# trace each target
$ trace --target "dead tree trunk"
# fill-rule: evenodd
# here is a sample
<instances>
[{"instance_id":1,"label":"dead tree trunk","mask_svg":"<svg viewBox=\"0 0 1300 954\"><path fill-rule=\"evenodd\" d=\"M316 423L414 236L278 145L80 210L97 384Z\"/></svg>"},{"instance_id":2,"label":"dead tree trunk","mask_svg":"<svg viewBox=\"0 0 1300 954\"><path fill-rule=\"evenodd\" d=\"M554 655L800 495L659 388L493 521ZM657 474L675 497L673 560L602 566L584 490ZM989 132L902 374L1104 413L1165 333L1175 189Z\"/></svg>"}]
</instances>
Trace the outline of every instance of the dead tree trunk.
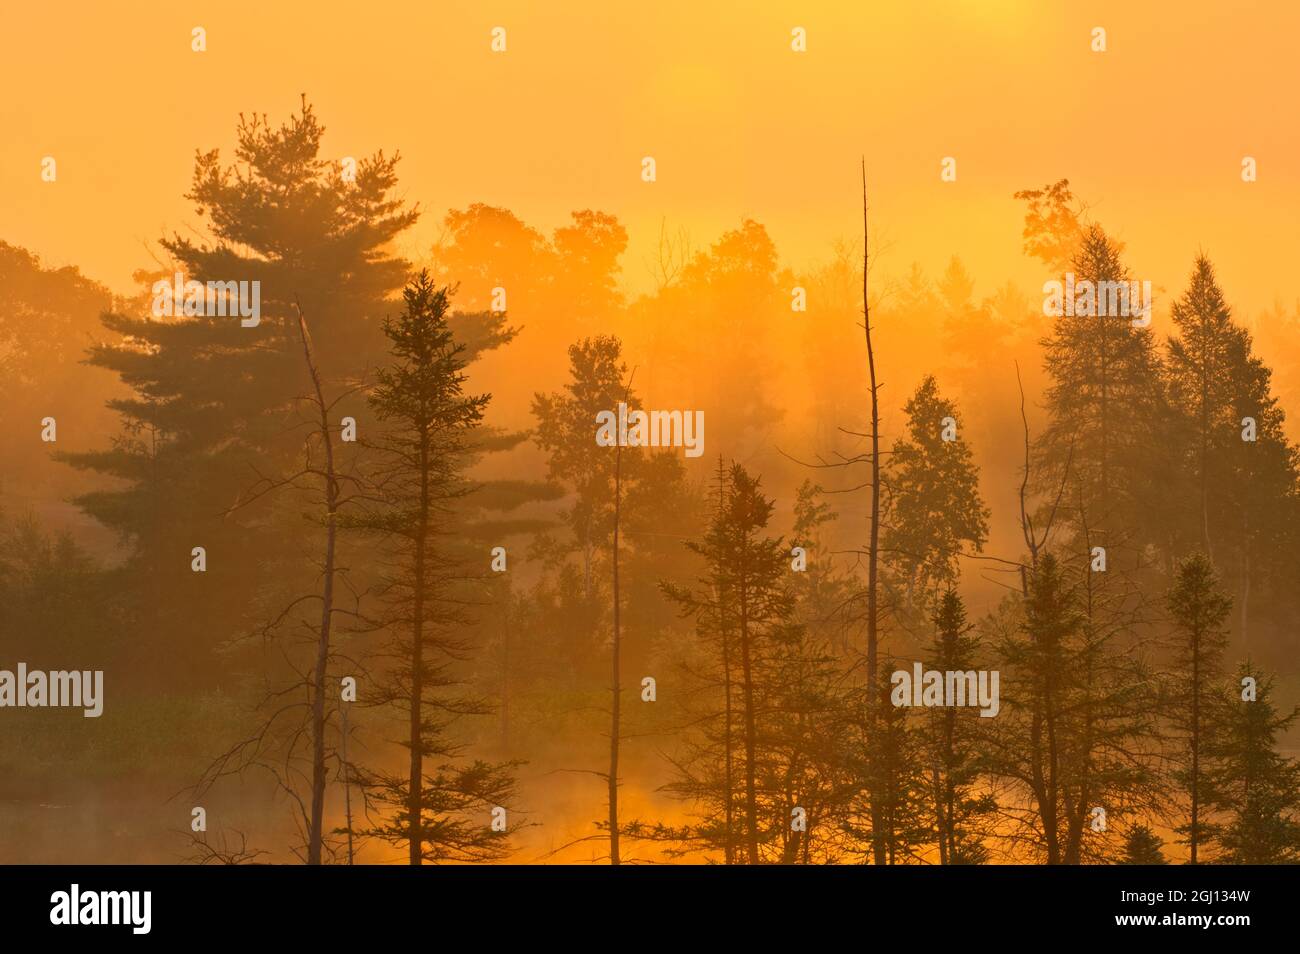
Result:
<instances>
[{"instance_id":1,"label":"dead tree trunk","mask_svg":"<svg viewBox=\"0 0 1300 954\"><path fill-rule=\"evenodd\" d=\"M322 863L323 841L323 820L326 783L325 748L325 709L326 675L330 649L337 526L336 516L339 496L339 484L335 470L328 411L318 370L314 358L310 334L300 308L295 304L304 357L314 390L313 402L319 414L318 426L325 453L326 541L323 575L322 608L312 685L311 739L312 743L312 786L308 856L308 864L318 865Z\"/></svg>"},{"instance_id":2,"label":"dead tree trunk","mask_svg":"<svg viewBox=\"0 0 1300 954\"><path fill-rule=\"evenodd\" d=\"M868 555L867 632L867 687L868 721L873 730L877 724L878 679L878 573L880 490L878 386L869 311L869 290L868 286L869 254L867 195L865 164L863 159L862 168L864 232L863 299L864 327L868 361L871 409L871 522ZM883 829L884 819L879 798L873 786L870 799L874 863L886 864L886 848ZM874 744L874 739L869 739L867 744Z\"/></svg>"}]
</instances>

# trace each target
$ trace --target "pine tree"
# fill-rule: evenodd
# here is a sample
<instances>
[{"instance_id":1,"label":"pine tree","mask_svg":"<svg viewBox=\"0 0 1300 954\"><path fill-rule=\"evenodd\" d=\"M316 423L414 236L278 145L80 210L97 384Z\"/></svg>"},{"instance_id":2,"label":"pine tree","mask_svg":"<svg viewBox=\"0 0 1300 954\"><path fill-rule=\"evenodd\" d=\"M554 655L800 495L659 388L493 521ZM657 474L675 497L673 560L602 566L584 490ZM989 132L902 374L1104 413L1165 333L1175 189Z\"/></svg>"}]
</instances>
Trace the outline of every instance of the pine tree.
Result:
<instances>
[{"instance_id":1,"label":"pine tree","mask_svg":"<svg viewBox=\"0 0 1300 954\"><path fill-rule=\"evenodd\" d=\"M794 621L794 597L788 583L787 551L781 539L765 535L774 503L762 495L759 481L738 464L721 473L717 507L705 538L690 547L706 559L708 570L696 589L665 583L664 591L686 614L697 617L699 634L706 639L701 680L722 690L712 715L701 714L701 734L688 742L688 758L677 762L677 777L667 789L682 798L715 804L723 809L725 827L719 832L709 820L682 835L731 848L728 860L758 865L763 859L763 848L773 835L770 812L760 811L769 793L759 789L776 746L773 708L779 696L778 659L782 647L795 644L801 631Z\"/></svg>"},{"instance_id":2,"label":"pine tree","mask_svg":"<svg viewBox=\"0 0 1300 954\"><path fill-rule=\"evenodd\" d=\"M663 592L684 618L694 619L696 641L691 655L681 665L681 679L693 689L684 695L690 723L699 727L683 739L683 754L675 760L676 778L665 787L670 793L693 804L700 822L678 832L675 839L722 852L725 864L734 864L743 837L737 818L738 738L736 718L735 598L728 562L730 554L730 531L726 521L729 503L730 473L720 456L713 486L710 519L702 539L687 542L686 548L703 559L704 569L696 587L665 581L660 584Z\"/></svg>"},{"instance_id":3,"label":"pine tree","mask_svg":"<svg viewBox=\"0 0 1300 954\"><path fill-rule=\"evenodd\" d=\"M822 498L824 488L806 479L797 490L794 512L793 542L804 550L807 568L794 576L799 621L817 641L825 645L842 656L849 650L850 607L857 584L851 573L838 567L833 554L833 543L827 528L839 517Z\"/></svg>"},{"instance_id":4,"label":"pine tree","mask_svg":"<svg viewBox=\"0 0 1300 954\"><path fill-rule=\"evenodd\" d=\"M935 821L922 738L909 707L891 704L892 670L887 664L880 672L876 707L862 707L863 717L860 726L863 742L860 759L859 778L868 806L868 826L865 831L851 819L845 824L850 833L871 844L873 863L885 865L901 864L919 860L926 846L935 842ZM876 845L883 847L883 854L877 854Z\"/></svg>"},{"instance_id":5,"label":"pine tree","mask_svg":"<svg viewBox=\"0 0 1300 954\"><path fill-rule=\"evenodd\" d=\"M1163 843L1148 826L1140 824L1130 825L1125 837L1123 858L1120 864L1131 865L1163 865L1168 864L1161 851Z\"/></svg>"},{"instance_id":6,"label":"pine tree","mask_svg":"<svg viewBox=\"0 0 1300 954\"><path fill-rule=\"evenodd\" d=\"M353 525L382 537L385 565L383 625L392 633L389 655L396 663L380 675L378 703L392 705L405 714L409 770L403 775L378 770L365 773L360 782L392 813L371 833L406 846L410 865L439 860L488 860L504 856L509 829L489 826L488 811L512 801L514 784L509 765L491 765L479 759L463 765L463 743L453 733L458 722L465 716L488 714L488 705L464 691L457 664L473 654L462 630L470 623L462 604L469 571L448 542L456 529L456 504L473 490L463 473L490 396L465 394L465 348L456 342L448 323L449 289L437 287L426 270L406 285L403 313L384 322L383 329L391 344L391 359L379 372L369 401L379 422L379 435L367 442L378 458L371 476L379 504ZM440 760L435 773L428 764Z\"/></svg>"},{"instance_id":7,"label":"pine tree","mask_svg":"<svg viewBox=\"0 0 1300 954\"><path fill-rule=\"evenodd\" d=\"M108 314L103 325L120 338L92 348L89 362L118 374L133 393L110 403L123 419L124 435L107 450L67 455L74 466L119 479L124 487L84 494L76 501L87 513L132 543L140 591L131 595L146 623L144 638L166 640L167 652L185 654L196 677L212 679L211 649L238 632L262 610L251 597L269 576L296 590L303 561L286 535L270 524L270 507L246 507L237 518L226 516L254 475L282 474L301 448L293 431L293 394L282 382L301 379L300 350L293 302L300 301L319 346L318 364L330 374L327 387L354 380L379 357L382 335L370 317L383 312L383 300L402 285L407 264L385 252L394 238L414 222L416 214L391 197L396 184L396 158L375 157L358 162L355 182L345 182L338 164L320 156L323 127L305 99L300 112L278 128L261 116L240 119L234 165L224 165L217 149L197 155L189 198L210 228L208 242L176 235L161 242L175 264L154 276L171 286L174 270L195 282L258 281L261 316L256 326L243 327L239 316ZM188 555L196 544L206 547L210 564L202 577L190 573ZM158 600L162 592L177 594L177 600Z\"/></svg>"},{"instance_id":8,"label":"pine tree","mask_svg":"<svg viewBox=\"0 0 1300 954\"><path fill-rule=\"evenodd\" d=\"M1226 633L1223 627L1232 602L1220 592L1211 562L1203 554L1195 554L1179 564L1176 580L1167 597L1168 607L1175 626L1178 640L1175 654L1176 682L1169 708L1177 731L1186 739L1185 753L1178 759L1177 782L1189 798L1189 821L1177 829L1190 849L1190 862L1196 865L1206 835L1202 822L1202 807L1206 800L1207 768L1204 753L1213 746L1206 742L1213 731L1221 697L1222 657L1226 644Z\"/></svg>"},{"instance_id":9,"label":"pine tree","mask_svg":"<svg viewBox=\"0 0 1300 954\"><path fill-rule=\"evenodd\" d=\"M1112 553L1112 564L1123 554L1129 566L1140 563L1145 545L1156 535L1150 515L1161 512L1158 475L1165 467L1157 452L1165 412L1159 362L1149 328L1133 326L1133 316L1122 314L1105 295L1095 295L1091 309L1081 292L1075 307L1054 318L1053 331L1043 343L1050 384L1046 395L1050 421L1040 440L1038 477L1043 491L1053 496L1067 474L1080 488L1061 512L1077 533L1085 512L1094 532ZM1087 230L1071 264L1076 283L1127 282L1130 277L1120 258L1120 246L1095 224Z\"/></svg>"},{"instance_id":10,"label":"pine tree","mask_svg":"<svg viewBox=\"0 0 1300 954\"><path fill-rule=\"evenodd\" d=\"M601 336L580 341L569 348L571 379L562 392L534 395L533 412L538 422L533 440L548 456L548 477L574 493L573 504L562 514L572 537L571 551L576 550L581 558L584 595L594 595L593 568L600 553L608 549L613 523L615 454L606 453L594 440L598 412L617 411L619 401L635 407L636 395L627 388L628 369L621 359L621 343L613 336ZM635 474L640 451L630 447L618 463L627 470L625 479Z\"/></svg>"},{"instance_id":11,"label":"pine tree","mask_svg":"<svg viewBox=\"0 0 1300 954\"><path fill-rule=\"evenodd\" d=\"M930 710L921 737L930 776L929 781L941 864L977 864L988 857L982 838L998 805L989 793L976 793L976 786L984 771L978 712L970 708L944 707ZM941 597L932 619L936 632L929 667L942 672L963 672L976 669L979 642L967 620L964 603L954 590L948 590Z\"/></svg>"},{"instance_id":12,"label":"pine tree","mask_svg":"<svg viewBox=\"0 0 1300 954\"><path fill-rule=\"evenodd\" d=\"M925 606L943 589L956 583L960 556L966 552L980 553L988 534L989 511L979 495L979 473L969 444L959 438L956 405L940 396L934 377L926 376L906 405L907 437L896 440L885 474L890 496L881 547L904 590L905 604L910 607L917 598Z\"/></svg>"},{"instance_id":13,"label":"pine tree","mask_svg":"<svg viewBox=\"0 0 1300 954\"><path fill-rule=\"evenodd\" d=\"M0 492L12 508L20 498L23 508L41 508L60 497L85 490L85 484L66 468L50 464L46 456L27 454L29 433L16 422L38 422L47 415L56 418L61 445L69 437L79 446L78 434L95 435L111 428L115 415L103 405L105 393L118 397L119 389L102 373L86 371L83 352L99 330L101 314L112 307L113 297L105 287L82 275L76 267L48 267L32 252L0 240L0 398L7 420L15 423L0 433L0 460L4 461ZM30 493L36 486L44 489L40 495Z\"/></svg>"},{"instance_id":14,"label":"pine tree","mask_svg":"<svg viewBox=\"0 0 1300 954\"><path fill-rule=\"evenodd\" d=\"M774 503L760 493L759 482L739 465L732 466L726 513L732 561L728 569L735 596L735 622L739 653L742 732L744 747L744 803L747 862L758 864L759 827L757 787L761 692L759 687L769 643L788 624L793 612L793 598L786 584L785 550L780 540L761 536L771 518Z\"/></svg>"},{"instance_id":15,"label":"pine tree","mask_svg":"<svg viewBox=\"0 0 1300 954\"><path fill-rule=\"evenodd\" d=\"M1210 785L1215 794L1207 809L1222 814L1216 833L1219 852L1215 861L1238 864L1284 864L1300 862L1300 763L1278 752L1278 736L1286 733L1300 716L1300 706L1282 715L1273 701L1274 680L1254 675L1249 661L1239 667L1237 675L1243 686L1242 699L1228 702L1221 731L1211 755L1213 764ZM1257 679L1252 698L1246 698L1245 679Z\"/></svg>"},{"instance_id":16,"label":"pine tree","mask_svg":"<svg viewBox=\"0 0 1300 954\"><path fill-rule=\"evenodd\" d=\"M1196 520L1200 548L1212 559L1214 554L1210 499L1212 491L1222 493L1211 470L1217 457L1225 448L1225 437L1236 435L1239 422L1230 419L1233 402L1231 370L1242 350L1244 332L1232 324L1230 311L1216 282L1211 263L1202 255L1196 260L1189 288L1172 306L1172 317L1179 334L1169 340L1167 370L1171 402L1182 409L1193 434L1191 455L1199 501Z\"/></svg>"},{"instance_id":17,"label":"pine tree","mask_svg":"<svg viewBox=\"0 0 1300 954\"><path fill-rule=\"evenodd\" d=\"M1152 678L1128 637L1132 621L1109 605L1113 597L1084 562L1080 583L1070 582L1075 568L1047 552L1031 575L1016 630L1001 640L1003 705L991 739L994 771L1012 783L1017 796L1005 804L1008 812L1019 819L1020 830L1011 837L1030 846L1049 864L1074 864L1103 859L1115 849L1113 828L1094 827L1094 809L1103 808L1110 824L1134 812L1155 810L1160 801L1152 764L1156 702L1149 691Z\"/></svg>"},{"instance_id":18,"label":"pine tree","mask_svg":"<svg viewBox=\"0 0 1300 954\"><path fill-rule=\"evenodd\" d=\"M1014 717L1019 724L1010 730L1009 739L1001 745L1002 771L1023 786L1032 801L1030 815L1031 838L1049 865L1062 863L1067 808L1064 803L1066 693L1076 677L1070 652L1084 623L1055 554L1043 555L1036 572L1031 576L1023 610L1022 633L1008 638L1001 650L1009 671L1004 677L1006 684L1023 687L1003 703L1007 723Z\"/></svg>"},{"instance_id":19,"label":"pine tree","mask_svg":"<svg viewBox=\"0 0 1300 954\"><path fill-rule=\"evenodd\" d=\"M762 681L762 719L758 781L759 817L766 821L764 859L783 864L822 864L839 860L843 854L843 821L860 786L853 770L862 761L850 718L862 700L848 688L840 657L834 654L827 640L796 624L774 631L771 654Z\"/></svg>"},{"instance_id":20,"label":"pine tree","mask_svg":"<svg viewBox=\"0 0 1300 954\"><path fill-rule=\"evenodd\" d=\"M1247 635L1252 605L1262 602L1282 619L1296 606L1294 589L1286 580L1300 526L1300 502L1295 491L1300 484L1300 451L1286 439L1283 414L1270 388L1271 372L1254 353L1250 333L1235 323L1208 258L1201 256L1196 261L1188 289L1173 305L1172 315L1179 333L1168 341L1167 373L1171 406L1181 409L1177 422L1182 442L1181 453L1197 503L1194 520L1184 522L1183 539L1198 544L1225 572L1226 582L1238 596L1240 633ZM1247 418L1251 420L1252 440L1244 439Z\"/></svg>"}]
</instances>

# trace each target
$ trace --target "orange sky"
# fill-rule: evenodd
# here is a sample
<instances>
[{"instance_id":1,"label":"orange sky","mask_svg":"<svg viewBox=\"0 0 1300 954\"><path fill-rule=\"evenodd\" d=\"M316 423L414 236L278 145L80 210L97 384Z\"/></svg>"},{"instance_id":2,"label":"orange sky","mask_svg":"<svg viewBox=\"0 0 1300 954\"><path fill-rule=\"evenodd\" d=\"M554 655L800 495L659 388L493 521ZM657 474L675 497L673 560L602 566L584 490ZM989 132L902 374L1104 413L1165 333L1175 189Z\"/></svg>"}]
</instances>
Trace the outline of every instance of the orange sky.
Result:
<instances>
[{"instance_id":1,"label":"orange sky","mask_svg":"<svg viewBox=\"0 0 1300 954\"><path fill-rule=\"evenodd\" d=\"M408 256L424 256L446 209L477 201L506 206L546 233L576 208L597 207L620 216L632 236L623 279L632 293L649 286L647 261L661 221L688 227L698 248L748 215L766 224L787 263L797 268L828 258L830 242L860 229L857 158L865 152L871 178L874 228L889 244L881 264L895 274L918 260L933 274L956 252L977 278L977 295L1011 277L1032 290L1043 276L1020 252L1020 207L1009 194L1065 176L1127 246L1135 276L1181 291L1198 247L1211 253L1230 300L1247 314L1300 293L1294 265L1300 258L1300 125L1295 122L1300 5L1288 2L1067 4L1032 0L930 0L926 2L442 2L166 2L119 4L55 3L11 4L0 24L0 238L32 248L50 264L73 264L122 292L160 234L199 221L185 200L195 147L230 149L239 110L288 117L305 90L328 128L326 150L335 156L401 149L404 194L428 213L403 244ZM42 183L39 162L48 154L58 161L58 182ZM939 182L942 156L958 159L958 182ZM1240 182L1243 155L1258 159L1259 182ZM491 53L489 30L507 27L508 52ZM1090 52L1092 27L1108 29L1108 53ZM643 155L657 158L658 182L639 179ZM790 30L807 28L808 52L791 52ZM193 26L207 29L208 52L189 49Z\"/></svg>"}]
</instances>

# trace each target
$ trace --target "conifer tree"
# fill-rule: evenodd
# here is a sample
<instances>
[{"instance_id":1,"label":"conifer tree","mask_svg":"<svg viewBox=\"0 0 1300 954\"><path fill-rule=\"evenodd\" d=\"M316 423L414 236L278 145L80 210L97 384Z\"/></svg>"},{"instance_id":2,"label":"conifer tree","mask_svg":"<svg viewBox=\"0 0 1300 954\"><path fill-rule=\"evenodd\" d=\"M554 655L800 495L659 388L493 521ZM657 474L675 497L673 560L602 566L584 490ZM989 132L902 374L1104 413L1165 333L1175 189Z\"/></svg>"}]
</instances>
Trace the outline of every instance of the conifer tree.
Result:
<instances>
[{"instance_id":1,"label":"conifer tree","mask_svg":"<svg viewBox=\"0 0 1300 954\"><path fill-rule=\"evenodd\" d=\"M784 548L780 540L762 535L772 516L773 502L760 493L759 481L738 464L732 467L725 517L730 547L728 573L735 597L735 623L739 653L742 732L744 747L744 782L745 844L748 864L758 864L759 830L757 780L762 697L760 683L772 642L790 624L794 600L787 586Z\"/></svg>"},{"instance_id":2,"label":"conifer tree","mask_svg":"<svg viewBox=\"0 0 1300 954\"><path fill-rule=\"evenodd\" d=\"M593 569L600 553L607 550L613 524L615 454L608 453L595 440L598 412L617 411L619 401L635 407L636 396L625 385L628 369L621 359L621 343L614 336L600 336L580 341L569 348L571 379L560 392L534 395L533 411L538 423L533 439L548 456L548 477L574 494L573 504L562 514L573 541L564 551L576 550L581 558L584 595L590 598L594 592ZM618 465L626 470L624 480L634 476L640 454L636 448L628 448Z\"/></svg>"},{"instance_id":3,"label":"conifer tree","mask_svg":"<svg viewBox=\"0 0 1300 954\"><path fill-rule=\"evenodd\" d=\"M1061 515L1078 531L1083 512L1115 560L1123 555L1130 566L1140 564L1144 547L1157 534L1150 516L1165 507L1157 478L1164 466L1159 454L1161 429L1166 417L1159 361L1149 328L1133 325L1136 316L1124 314L1107 295L1094 294L1091 306L1081 292L1074 307L1053 318L1053 332L1044 340L1045 366L1050 379L1047 395L1049 423L1040 440L1038 477L1043 491L1053 493L1069 470L1080 491L1069 499ZM1130 276L1120 257L1121 246L1095 224L1087 230L1071 263L1076 283L1129 282Z\"/></svg>"},{"instance_id":4,"label":"conifer tree","mask_svg":"<svg viewBox=\"0 0 1300 954\"><path fill-rule=\"evenodd\" d=\"M738 801L736 796L740 762L737 726L735 600L729 567L730 539L726 518L730 488L730 472L720 455L714 479L709 523L700 541L687 541L686 547L705 561L697 587L666 581L661 583L662 591L683 617L694 620L696 641L693 654L680 664L683 680L692 690L684 694L688 716L697 731L685 734L682 754L674 760L676 778L665 787L669 792L692 803L700 822L681 829L676 840L693 843L707 849L721 849L725 864L734 863L742 841L742 828L737 819Z\"/></svg>"},{"instance_id":5,"label":"conifer tree","mask_svg":"<svg viewBox=\"0 0 1300 954\"><path fill-rule=\"evenodd\" d=\"M859 781L867 802L869 827L865 830L851 818L846 823L848 831L871 844L873 863L885 865L903 864L919 860L926 846L935 842L935 822L922 740L910 708L891 704L892 668L887 665L881 668L877 690L877 706L863 709L864 716L860 725L863 741ZM877 845L883 846L883 856L877 854Z\"/></svg>"},{"instance_id":6,"label":"conifer tree","mask_svg":"<svg viewBox=\"0 0 1300 954\"><path fill-rule=\"evenodd\" d=\"M1176 778L1180 789L1189 796L1189 815L1186 823L1177 828L1189 848L1191 864L1198 862L1205 835L1202 813L1209 775L1206 754L1214 745L1206 745L1220 714L1222 695L1222 657L1226 644L1225 622L1232 602L1220 592L1211 562L1202 554L1195 554L1180 563L1174 585L1167 596L1168 607L1176 629L1175 684L1169 708L1176 728L1185 741L1185 750L1177 760Z\"/></svg>"},{"instance_id":7,"label":"conifer tree","mask_svg":"<svg viewBox=\"0 0 1300 954\"><path fill-rule=\"evenodd\" d=\"M978 710L951 706L929 710L921 736L929 778L941 864L978 864L987 858L987 851L982 840L997 805L990 794L975 791L984 768ZM936 630L929 667L942 672L965 672L976 668L979 643L967 618L964 602L951 588L940 598L932 620Z\"/></svg>"},{"instance_id":8,"label":"conifer tree","mask_svg":"<svg viewBox=\"0 0 1300 954\"><path fill-rule=\"evenodd\" d=\"M1126 610L1128 582L1116 574L1092 571L1087 560L1065 562L1049 551L1027 578L1027 594L1009 633L1002 638L1002 710L990 735L993 771L1013 783L1013 795L1001 803L1022 829L1010 835L1049 864L1076 864L1108 858L1118 850L1114 821L1160 807L1154 738L1158 700L1149 688L1154 680L1132 637L1136 617Z\"/></svg>"},{"instance_id":9,"label":"conifer tree","mask_svg":"<svg viewBox=\"0 0 1300 954\"><path fill-rule=\"evenodd\" d=\"M843 819L849 811L860 785L854 773L861 760L857 739L852 731L852 714L861 703L860 695L849 689L841 661L826 640L799 624L774 632L771 658L762 681L764 717L760 734L759 783L759 817L766 820L764 859L783 864L820 864L839 860L843 853Z\"/></svg>"},{"instance_id":10,"label":"conifer tree","mask_svg":"<svg viewBox=\"0 0 1300 954\"><path fill-rule=\"evenodd\" d=\"M939 591L956 583L960 557L964 552L980 553L987 538L989 512L978 491L979 474L970 445L959 437L956 404L940 396L934 376L927 376L906 404L907 436L895 441L886 471L889 501L881 548L904 590L905 605L910 607L918 597L923 605L930 603Z\"/></svg>"},{"instance_id":11,"label":"conifer tree","mask_svg":"<svg viewBox=\"0 0 1300 954\"><path fill-rule=\"evenodd\" d=\"M794 642L801 630L794 621L794 597L788 581L787 552L781 539L765 535L774 504L761 493L759 480L735 463L720 478L717 508L705 538L690 547L706 559L708 570L696 588L665 584L665 594L699 622L699 633L708 640L703 673L714 673L723 695L717 702L721 717L701 719L702 735L690 742L690 759L677 762L677 777L668 789L687 800L710 801L723 809L725 828L710 836L707 827L687 832L687 836L711 838L725 850L734 841L729 860L758 865L773 831L768 813L760 811L768 793L759 789L766 773L762 762L774 755L774 705L778 696L779 649Z\"/></svg>"},{"instance_id":12,"label":"conifer tree","mask_svg":"<svg viewBox=\"0 0 1300 954\"><path fill-rule=\"evenodd\" d=\"M357 164L355 181L345 181L339 164L320 156L324 127L304 98L300 112L278 127L261 115L240 118L233 166L216 150L198 153L188 197L209 228L206 240L176 235L161 242L173 262L149 278L173 284L173 271L194 282L259 282L260 321L245 327L240 316L105 314L104 326L118 338L90 349L90 364L115 372L133 393L110 402L123 420L124 437L105 450L67 455L72 465L124 481L124 485L79 496L80 507L130 542L141 571L131 576L149 587L133 599L151 614L158 590L180 594L185 611L145 619L173 652L190 654L194 672L211 680L211 648L231 638L261 612L251 597L269 575L295 590L302 562L287 536L272 525L270 507L245 507L236 518L226 516L253 476L284 473L300 449L293 424L293 395L282 382L299 379L301 368L294 299L310 317L328 389L353 381L377 359L383 338L373 317L383 312L383 301L403 284L406 263L387 252L392 240L415 221L416 214L394 198L397 159L378 154ZM191 575L187 556L195 545L205 546L210 561L203 576Z\"/></svg>"},{"instance_id":13,"label":"conifer tree","mask_svg":"<svg viewBox=\"0 0 1300 954\"><path fill-rule=\"evenodd\" d=\"M990 739L994 771L1013 783L1013 795L1003 806L1021 825L1012 838L1031 847L1047 864L1076 864L1106 858L1117 849L1112 824L1130 814L1154 811L1160 801L1153 769L1156 703L1149 688L1153 679L1127 637L1131 621L1110 604L1115 598L1097 579L1107 575L1069 565L1050 552L1043 555L1029 579L1017 632L1007 634L1002 641L1002 710ZM1081 574L1081 582L1071 582L1075 570Z\"/></svg>"},{"instance_id":14,"label":"conifer tree","mask_svg":"<svg viewBox=\"0 0 1300 954\"><path fill-rule=\"evenodd\" d=\"M1237 437L1238 421L1233 421L1232 366L1243 356L1244 332L1233 325L1229 309L1216 282L1212 265L1203 254L1196 259L1189 288L1172 304L1172 317L1179 334L1169 339L1167 370L1171 402L1181 408L1194 436L1191 455L1199 504L1195 522L1200 547L1212 560L1214 552L1210 496L1224 492L1211 472L1216 460L1227 447L1226 438Z\"/></svg>"},{"instance_id":15,"label":"conifer tree","mask_svg":"<svg viewBox=\"0 0 1300 954\"><path fill-rule=\"evenodd\" d=\"M1008 668L1003 685L1021 687L1008 693L1002 704L1004 720L1018 722L1000 746L1001 771L1020 784L1032 802L1026 827L1032 831L1030 838L1048 865L1061 863L1064 855L1063 834L1066 810L1064 803L1066 693L1076 676L1070 651L1082 627L1082 619L1055 554L1043 554L1035 573L1029 578L1021 633L1008 637L1001 650Z\"/></svg>"},{"instance_id":16,"label":"conifer tree","mask_svg":"<svg viewBox=\"0 0 1300 954\"><path fill-rule=\"evenodd\" d=\"M451 544L458 528L456 505L474 489L464 473L490 395L465 394L465 348L456 342L449 326L450 293L422 270L404 289L404 312L382 324L392 352L387 364L380 368L369 400L379 423L379 435L367 442L377 457L371 477L377 505L353 525L380 535L388 569L383 582L383 624L390 634L389 656L394 662L379 675L379 703L392 705L405 715L408 770L404 775L373 769L360 778L372 797L392 812L371 832L391 842L405 844L410 865L442 860L487 860L502 857L511 826L491 826L489 813L513 800L514 784L509 765L492 765L477 759L465 765L463 740L454 733L466 716L489 714L491 707L465 690L458 663L474 654L464 632L470 621L464 607L466 585L473 574Z\"/></svg>"},{"instance_id":17,"label":"conifer tree","mask_svg":"<svg viewBox=\"0 0 1300 954\"><path fill-rule=\"evenodd\" d=\"M1300 717L1300 706L1282 714L1273 700L1274 679L1255 675L1249 661L1240 666L1237 673L1242 696L1229 702L1212 757L1210 786L1215 794L1207 808L1221 816L1215 835L1219 850L1215 861L1238 864L1287 864L1300 862L1300 763L1278 752L1278 740ZM1244 688L1246 678L1258 680L1251 695Z\"/></svg>"},{"instance_id":18,"label":"conifer tree","mask_svg":"<svg viewBox=\"0 0 1300 954\"><path fill-rule=\"evenodd\" d=\"M1188 289L1173 305L1172 314L1178 334L1168 340L1167 376L1171 406L1178 409L1179 460L1184 462L1196 503L1193 519L1183 521L1181 536L1185 546L1196 545L1225 570L1224 576L1239 605L1238 631L1247 636L1252 605L1262 602L1280 618L1296 607L1294 588L1286 582L1300 532L1300 450L1286 439L1283 413L1271 389L1271 372L1253 352L1251 334L1234 322L1209 260L1203 255L1197 258Z\"/></svg>"},{"instance_id":19,"label":"conifer tree","mask_svg":"<svg viewBox=\"0 0 1300 954\"><path fill-rule=\"evenodd\" d=\"M816 640L842 656L849 650L850 608L857 585L851 573L836 566L828 527L839 517L822 498L824 488L806 479L797 490L792 542L803 549L807 567L794 575L798 619Z\"/></svg>"},{"instance_id":20,"label":"conifer tree","mask_svg":"<svg viewBox=\"0 0 1300 954\"><path fill-rule=\"evenodd\" d=\"M1125 839L1121 864L1130 865L1163 865L1168 864L1161 851L1162 842L1148 826L1141 824L1134 824L1129 827Z\"/></svg>"}]
</instances>

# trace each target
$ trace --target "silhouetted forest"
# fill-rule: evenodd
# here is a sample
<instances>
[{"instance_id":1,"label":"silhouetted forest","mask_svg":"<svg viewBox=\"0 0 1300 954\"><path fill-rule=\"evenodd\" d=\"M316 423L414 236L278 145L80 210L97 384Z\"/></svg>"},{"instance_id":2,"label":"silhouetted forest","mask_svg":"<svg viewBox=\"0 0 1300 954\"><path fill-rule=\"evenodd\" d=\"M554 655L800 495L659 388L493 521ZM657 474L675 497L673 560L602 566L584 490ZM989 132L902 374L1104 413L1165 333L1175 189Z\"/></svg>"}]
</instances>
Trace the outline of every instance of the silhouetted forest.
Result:
<instances>
[{"instance_id":1,"label":"silhouetted forest","mask_svg":"<svg viewBox=\"0 0 1300 954\"><path fill-rule=\"evenodd\" d=\"M1023 250L1050 280L1088 289L1052 313L1043 291L971 275L959 259L899 269L880 252L869 165L844 157L845 207L862 206L864 232L837 238L822 264L790 268L759 220L700 238L664 222L647 291L626 291L627 232L614 211L581 210L545 229L486 203L445 211L440 241L409 259L397 250L416 219L436 215L405 197L396 142L351 165L323 149L324 126L307 101L289 118L238 117L233 155L204 140L159 146L197 150L187 200L204 229L159 236L133 296L116 295L75 267L49 267L28 250L0 241L0 669L104 671L103 715L6 708L0 742L0 860L397 863L1039 864L1292 863L1300 860L1300 668L1300 309L1238 313L1208 250L1188 242L1185 274L1141 316L1097 306L1092 293L1150 279L1060 169L1006 199L1023 213ZM213 312L209 283L257 283L260 313ZM201 290L159 302L172 283Z\"/></svg>"}]
</instances>

